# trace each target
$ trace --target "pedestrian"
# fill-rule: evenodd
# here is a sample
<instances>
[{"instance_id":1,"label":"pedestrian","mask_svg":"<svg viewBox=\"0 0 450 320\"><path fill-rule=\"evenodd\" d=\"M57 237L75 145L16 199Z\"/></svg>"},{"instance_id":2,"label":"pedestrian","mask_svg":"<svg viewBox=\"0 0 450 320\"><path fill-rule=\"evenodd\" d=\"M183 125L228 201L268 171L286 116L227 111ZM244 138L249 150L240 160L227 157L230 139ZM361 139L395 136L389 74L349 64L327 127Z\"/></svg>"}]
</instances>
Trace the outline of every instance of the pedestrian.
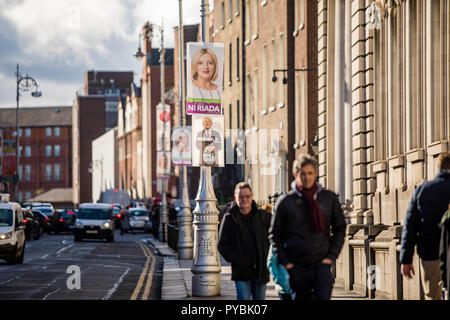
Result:
<instances>
[{"instance_id":1,"label":"pedestrian","mask_svg":"<svg viewBox=\"0 0 450 320\"><path fill-rule=\"evenodd\" d=\"M346 225L342 209L340 205L338 196L332 191L324 189L317 181L317 162L311 155L303 154L293 163L293 173L295 180L292 184L292 190L278 199L276 203L269 237L274 250L275 258L287 269L289 276L289 283L292 295L295 300L329 300L331 296L333 281L331 266L338 257L344 242Z\"/></svg>"},{"instance_id":2,"label":"pedestrian","mask_svg":"<svg viewBox=\"0 0 450 320\"><path fill-rule=\"evenodd\" d=\"M449 288L450 270L450 210L450 203L447 211L444 215L441 221L441 230L440 251L439 255L440 257L440 261L441 277L443 285L446 291L446 299L450 300L449 294L450 292Z\"/></svg>"},{"instance_id":3,"label":"pedestrian","mask_svg":"<svg viewBox=\"0 0 450 320\"><path fill-rule=\"evenodd\" d=\"M442 153L438 158L438 172L434 179L426 182L417 187L414 192L409 204L403 226L401 241L400 261L401 265L401 272L404 277L411 279L416 274L412 263L415 246L417 245L422 286L426 300L440 300L442 295L442 291L440 271L439 252L441 231L439 227L439 224L450 202L450 152Z\"/></svg>"},{"instance_id":4,"label":"pedestrian","mask_svg":"<svg viewBox=\"0 0 450 320\"><path fill-rule=\"evenodd\" d=\"M267 267L267 258L269 249L268 232L270 226L271 214L258 208L256 203L253 199L253 195L251 187L247 182L241 182L236 185L234 193L235 201L228 212L224 214L223 220L220 228L218 248L222 256L229 262L231 262L232 274L231 278L235 283L238 300L265 300L266 283L271 279Z\"/></svg>"}]
</instances>

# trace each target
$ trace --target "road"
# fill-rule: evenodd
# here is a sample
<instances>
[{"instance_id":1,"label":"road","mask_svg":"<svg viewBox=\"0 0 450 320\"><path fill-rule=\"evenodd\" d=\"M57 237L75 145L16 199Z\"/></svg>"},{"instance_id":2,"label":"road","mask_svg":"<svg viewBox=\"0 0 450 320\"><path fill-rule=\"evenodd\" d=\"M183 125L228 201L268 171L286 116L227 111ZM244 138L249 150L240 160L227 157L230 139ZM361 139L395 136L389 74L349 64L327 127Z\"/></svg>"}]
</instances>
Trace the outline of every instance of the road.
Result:
<instances>
[{"instance_id":1,"label":"road","mask_svg":"<svg viewBox=\"0 0 450 320\"><path fill-rule=\"evenodd\" d=\"M141 233L121 235L117 229L115 236L115 242L109 243L102 240L84 240L80 242L74 242L73 235L69 233L57 235L44 234L40 239L26 242L25 257L23 264L17 265L7 265L5 260L0 260L0 300L10 299L55 300L146 300L161 299L163 260L144 240L152 237L152 235Z\"/></svg>"}]
</instances>

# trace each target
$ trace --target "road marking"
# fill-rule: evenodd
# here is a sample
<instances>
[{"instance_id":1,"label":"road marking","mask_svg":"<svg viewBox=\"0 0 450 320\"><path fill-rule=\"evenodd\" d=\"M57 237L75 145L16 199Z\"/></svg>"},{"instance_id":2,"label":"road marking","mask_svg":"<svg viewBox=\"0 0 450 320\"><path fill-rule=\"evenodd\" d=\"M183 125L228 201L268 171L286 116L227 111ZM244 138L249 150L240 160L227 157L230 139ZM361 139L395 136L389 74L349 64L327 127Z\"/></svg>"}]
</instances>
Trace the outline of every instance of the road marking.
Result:
<instances>
[{"instance_id":1,"label":"road marking","mask_svg":"<svg viewBox=\"0 0 450 320\"><path fill-rule=\"evenodd\" d=\"M0 283L0 285L3 285L14 280L18 279L23 275L20 275L15 277Z\"/></svg>"},{"instance_id":2,"label":"road marking","mask_svg":"<svg viewBox=\"0 0 450 320\"><path fill-rule=\"evenodd\" d=\"M42 300L46 300L48 297L54 293L55 293L61 289L58 288L54 290L45 296L44 296Z\"/></svg>"},{"instance_id":3,"label":"road marking","mask_svg":"<svg viewBox=\"0 0 450 320\"><path fill-rule=\"evenodd\" d=\"M63 251L73 246L74 246L73 242L72 244L59 250L56 254L57 255L61 254Z\"/></svg>"},{"instance_id":4,"label":"road marking","mask_svg":"<svg viewBox=\"0 0 450 320\"><path fill-rule=\"evenodd\" d=\"M107 294L101 299L103 300L108 300L114 293L118 288L120 284L123 280L123 279L128 273L130 269L131 268L127 268L126 270L121 276L118 281L114 284L113 288L109 290Z\"/></svg>"},{"instance_id":5,"label":"road marking","mask_svg":"<svg viewBox=\"0 0 450 320\"><path fill-rule=\"evenodd\" d=\"M150 257L145 248L142 244L136 241L143 251L145 256L147 257L145 265L143 270L141 274L136 287L131 297L130 296L130 300L136 300L139 293L140 292L147 273L150 260Z\"/></svg>"},{"instance_id":6,"label":"road marking","mask_svg":"<svg viewBox=\"0 0 450 320\"><path fill-rule=\"evenodd\" d=\"M50 255L48 254L47 254L43 256L42 255L41 259L45 259Z\"/></svg>"},{"instance_id":7,"label":"road marking","mask_svg":"<svg viewBox=\"0 0 450 320\"><path fill-rule=\"evenodd\" d=\"M149 272L147 277L147 281L144 292L141 298L141 300L147 300L149 295L152 282L152 276L154 272L156 264L156 260L154 259L153 259L151 267L151 269Z\"/></svg>"}]
</instances>

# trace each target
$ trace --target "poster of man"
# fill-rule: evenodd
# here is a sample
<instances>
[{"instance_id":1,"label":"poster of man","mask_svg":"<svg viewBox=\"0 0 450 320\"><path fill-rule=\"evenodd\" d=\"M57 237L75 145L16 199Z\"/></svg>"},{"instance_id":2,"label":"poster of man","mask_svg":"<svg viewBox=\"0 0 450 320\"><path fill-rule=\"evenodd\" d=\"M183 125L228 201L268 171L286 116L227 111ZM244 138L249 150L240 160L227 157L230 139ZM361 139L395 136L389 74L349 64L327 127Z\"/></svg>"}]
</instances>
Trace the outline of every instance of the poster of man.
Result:
<instances>
[{"instance_id":1,"label":"poster of man","mask_svg":"<svg viewBox=\"0 0 450 320\"><path fill-rule=\"evenodd\" d=\"M170 176L171 165L170 164L170 159L171 155L170 152L157 152L157 178L169 178Z\"/></svg>"},{"instance_id":2,"label":"poster of man","mask_svg":"<svg viewBox=\"0 0 450 320\"><path fill-rule=\"evenodd\" d=\"M170 151L170 145L171 137L170 139L171 131L171 126L170 105L162 105L161 103L157 105L157 120L156 118L157 124L157 151ZM164 146L162 145L164 140Z\"/></svg>"},{"instance_id":3,"label":"poster of man","mask_svg":"<svg viewBox=\"0 0 450 320\"><path fill-rule=\"evenodd\" d=\"M221 43L187 43L187 97L186 114L211 114L222 115L221 103L222 95L222 88L224 53L224 45Z\"/></svg>"},{"instance_id":4,"label":"poster of man","mask_svg":"<svg viewBox=\"0 0 450 320\"><path fill-rule=\"evenodd\" d=\"M172 138L173 143L172 148L172 161L173 165L177 166L190 165L192 164L191 131L191 127L173 127Z\"/></svg>"},{"instance_id":5,"label":"poster of man","mask_svg":"<svg viewBox=\"0 0 450 320\"><path fill-rule=\"evenodd\" d=\"M224 136L223 132L224 125L223 120L223 116L207 115L194 115L192 118L192 136L193 140L192 145L193 146L192 159L193 166L207 166L224 167Z\"/></svg>"}]
</instances>

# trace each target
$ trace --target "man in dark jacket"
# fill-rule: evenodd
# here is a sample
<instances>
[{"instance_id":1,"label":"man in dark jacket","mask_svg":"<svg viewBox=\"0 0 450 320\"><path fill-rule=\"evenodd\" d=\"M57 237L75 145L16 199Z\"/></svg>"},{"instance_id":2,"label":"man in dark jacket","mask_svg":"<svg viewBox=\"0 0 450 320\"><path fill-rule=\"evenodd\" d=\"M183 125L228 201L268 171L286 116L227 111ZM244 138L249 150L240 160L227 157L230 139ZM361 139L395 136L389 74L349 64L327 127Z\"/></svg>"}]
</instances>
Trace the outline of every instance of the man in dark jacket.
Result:
<instances>
[{"instance_id":1,"label":"man in dark jacket","mask_svg":"<svg viewBox=\"0 0 450 320\"><path fill-rule=\"evenodd\" d=\"M330 300L333 283L331 271L331 265L337 258L344 242L346 223L337 195L331 191L323 189L316 181L317 175L317 161L311 156L303 154L293 163L293 173L296 178L293 184L293 189L287 194L279 198L276 204L270 232L270 240L273 246L277 260L288 270L290 287L295 300ZM330 233L331 226L332 236Z\"/></svg>"},{"instance_id":2,"label":"man in dark jacket","mask_svg":"<svg viewBox=\"0 0 450 320\"><path fill-rule=\"evenodd\" d=\"M258 208L256 204L253 200L252 190L249 184L244 181L236 185L235 192L235 204L224 216L220 227L218 249L222 256L229 262L231 262L232 274L231 280L235 281L238 300L265 300L266 283L270 280L269 272L267 268L267 259L269 247L268 234L271 218L271 214Z\"/></svg>"},{"instance_id":3,"label":"man in dark jacket","mask_svg":"<svg viewBox=\"0 0 450 320\"><path fill-rule=\"evenodd\" d=\"M400 254L401 272L404 277L412 278L415 273L412 262L413 258L415 245L417 245L417 252L420 259L421 281L426 300L440 300L442 295L442 289L440 280L439 253L440 236L441 232L439 228L439 224L450 202L450 153L447 152L440 155L438 159L438 172L435 179L421 184L415 191L410 202L403 226L401 242L401 250Z\"/></svg>"}]
</instances>

